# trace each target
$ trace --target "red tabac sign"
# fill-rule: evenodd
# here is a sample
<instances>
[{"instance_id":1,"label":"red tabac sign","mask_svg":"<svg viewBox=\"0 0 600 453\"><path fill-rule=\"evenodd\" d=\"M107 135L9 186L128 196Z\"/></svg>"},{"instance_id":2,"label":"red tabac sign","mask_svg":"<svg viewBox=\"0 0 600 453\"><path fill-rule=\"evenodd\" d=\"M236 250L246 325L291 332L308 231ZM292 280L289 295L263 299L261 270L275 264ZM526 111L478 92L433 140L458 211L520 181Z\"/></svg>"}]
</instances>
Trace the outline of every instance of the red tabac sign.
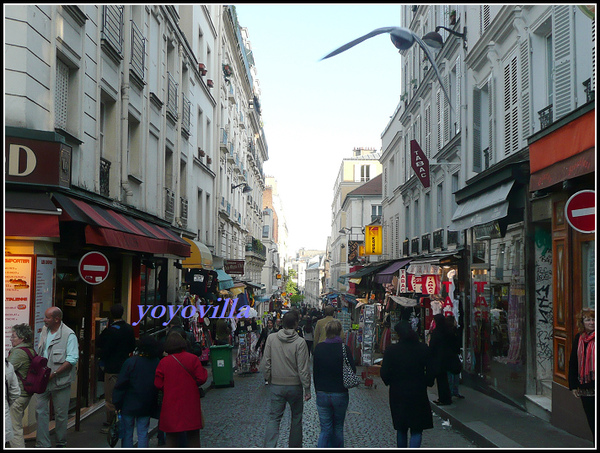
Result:
<instances>
[{"instance_id":1,"label":"red tabac sign","mask_svg":"<svg viewBox=\"0 0 600 453\"><path fill-rule=\"evenodd\" d=\"M429 162L427 157L421 148L416 140L410 140L411 152L411 165L417 176L421 182L424 188L430 187Z\"/></svg>"}]
</instances>

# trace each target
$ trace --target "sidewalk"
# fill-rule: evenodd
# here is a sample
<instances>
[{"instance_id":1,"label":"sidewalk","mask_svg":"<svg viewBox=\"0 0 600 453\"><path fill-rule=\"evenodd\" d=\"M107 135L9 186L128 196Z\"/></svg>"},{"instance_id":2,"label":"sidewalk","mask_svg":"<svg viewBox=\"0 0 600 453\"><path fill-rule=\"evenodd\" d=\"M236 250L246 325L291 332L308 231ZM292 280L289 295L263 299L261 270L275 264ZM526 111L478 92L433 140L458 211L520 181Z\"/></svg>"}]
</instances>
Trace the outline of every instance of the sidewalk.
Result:
<instances>
[{"instance_id":1,"label":"sidewalk","mask_svg":"<svg viewBox=\"0 0 600 453\"><path fill-rule=\"evenodd\" d=\"M570 434L531 414L496 399L465 385L460 385L460 393L466 397L462 399L453 398L453 404L446 406L438 406L431 401L432 410L444 419L449 421L452 427L461 432L480 447L495 448L595 448L592 442ZM430 401L437 400L437 386L428 389Z\"/></svg>"}]
</instances>

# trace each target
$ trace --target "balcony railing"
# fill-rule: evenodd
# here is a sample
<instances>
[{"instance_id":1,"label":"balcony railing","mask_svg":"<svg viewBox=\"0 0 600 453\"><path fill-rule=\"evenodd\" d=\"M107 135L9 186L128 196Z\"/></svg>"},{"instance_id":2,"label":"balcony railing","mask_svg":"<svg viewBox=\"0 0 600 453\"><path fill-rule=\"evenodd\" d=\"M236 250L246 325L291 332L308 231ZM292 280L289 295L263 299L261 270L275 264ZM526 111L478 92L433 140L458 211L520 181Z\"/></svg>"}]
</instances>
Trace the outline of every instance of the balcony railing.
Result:
<instances>
[{"instance_id":1,"label":"balcony railing","mask_svg":"<svg viewBox=\"0 0 600 453\"><path fill-rule=\"evenodd\" d=\"M422 251L423 253L431 251L430 250L431 234L427 233L427 234L422 235L421 241L422 247Z\"/></svg>"},{"instance_id":2,"label":"balcony railing","mask_svg":"<svg viewBox=\"0 0 600 453\"><path fill-rule=\"evenodd\" d=\"M439 229L433 232L433 248L436 249L441 249L443 246L443 241L444 231L443 229Z\"/></svg>"},{"instance_id":3,"label":"balcony railing","mask_svg":"<svg viewBox=\"0 0 600 453\"><path fill-rule=\"evenodd\" d=\"M100 162L100 194L109 198L110 194L110 170L111 162L101 157Z\"/></svg>"},{"instance_id":4,"label":"balcony railing","mask_svg":"<svg viewBox=\"0 0 600 453\"><path fill-rule=\"evenodd\" d=\"M459 241L459 233L458 231L454 231L448 230L447 233L447 244L450 245L458 245Z\"/></svg>"},{"instance_id":5,"label":"balcony railing","mask_svg":"<svg viewBox=\"0 0 600 453\"><path fill-rule=\"evenodd\" d=\"M409 241L407 238L402 244L402 248L403 256L408 256L410 253L409 247L410 247Z\"/></svg>"},{"instance_id":6,"label":"balcony railing","mask_svg":"<svg viewBox=\"0 0 600 453\"><path fill-rule=\"evenodd\" d=\"M247 241L245 248L246 252L252 252L266 258L266 248L263 243L259 240L253 237Z\"/></svg>"},{"instance_id":7,"label":"balcony railing","mask_svg":"<svg viewBox=\"0 0 600 453\"><path fill-rule=\"evenodd\" d=\"M226 129L222 128L221 127L220 142L220 147L222 151L228 152L229 150L228 139L228 135Z\"/></svg>"},{"instance_id":8,"label":"balcony railing","mask_svg":"<svg viewBox=\"0 0 600 453\"><path fill-rule=\"evenodd\" d=\"M187 228L188 220L188 199L183 197L180 197L180 215L181 227L183 228Z\"/></svg>"},{"instance_id":9,"label":"balcony railing","mask_svg":"<svg viewBox=\"0 0 600 453\"><path fill-rule=\"evenodd\" d=\"M592 82L591 78L583 82L584 90L586 94L586 102L590 102L595 99L595 90L592 89Z\"/></svg>"},{"instance_id":10,"label":"balcony railing","mask_svg":"<svg viewBox=\"0 0 600 453\"><path fill-rule=\"evenodd\" d=\"M165 220L170 223L173 222L175 213L175 195L173 191L168 188L165 188L166 192L165 201Z\"/></svg>"},{"instance_id":11,"label":"balcony railing","mask_svg":"<svg viewBox=\"0 0 600 453\"><path fill-rule=\"evenodd\" d=\"M544 129L552 124L553 120L553 106L551 103L550 105L546 107L538 112L540 121L540 129Z\"/></svg>"},{"instance_id":12,"label":"balcony railing","mask_svg":"<svg viewBox=\"0 0 600 453\"><path fill-rule=\"evenodd\" d=\"M172 74L168 71L168 80L167 103L167 113L171 115L176 122L178 115L177 100L178 92L177 94L178 85L175 81L175 79Z\"/></svg>"},{"instance_id":13,"label":"balcony railing","mask_svg":"<svg viewBox=\"0 0 600 453\"><path fill-rule=\"evenodd\" d=\"M418 237L411 239L411 254L419 254L419 242L420 242Z\"/></svg>"},{"instance_id":14,"label":"balcony railing","mask_svg":"<svg viewBox=\"0 0 600 453\"><path fill-rule=\"evenodd\" d=\"M142 34L133 20L131 20L131 69L138 78L142 81L144 80L145 54L145 44L146 38Z\"/></svg>"}]
</instances>

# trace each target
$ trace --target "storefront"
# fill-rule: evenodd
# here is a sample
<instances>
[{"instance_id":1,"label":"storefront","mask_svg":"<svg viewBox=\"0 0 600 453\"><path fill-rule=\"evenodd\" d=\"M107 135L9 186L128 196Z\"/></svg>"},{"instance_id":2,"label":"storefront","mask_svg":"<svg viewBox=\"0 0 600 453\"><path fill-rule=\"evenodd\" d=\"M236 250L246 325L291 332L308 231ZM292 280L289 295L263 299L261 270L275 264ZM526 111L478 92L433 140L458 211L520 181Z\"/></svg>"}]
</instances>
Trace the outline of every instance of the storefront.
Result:
<instances>
[{"instance_id":1,"label":"storefront","mask_svg":"<svg viewBox=\"0 0 600 453\"><path fill-rule=\"evenodd\" d=\"M530 195L532 199L532 219L534 223L536 254L535 278L536 309L542 315L535 318L537 330L550 341L536 344L538 374L543 373L552 402L551 422L558 427L581 437L592 439L580 402L567 388L568 363L571 352L573 339L577 333L577 317L582 308L595 308L595 157L596 149L595 140L596 122L594 100L529 138L531 165ZM573 218L567 203L586 191L590 194L591 206L581 207L580 214ZM574 222L586 220L592 227L583 227Z\"/></svg>"},{"instance_id":2,"label":"storefront","mask_svg":"<svg viewBox=\"0 0 600 453\"><path fill-rule=\"evenodd\" d=\"M465 347L463 379L483 391L525 409L528 379L533 381L531 361L535 358L530 347L534 332L528 327L534 314L533 307L527 303L531 294L528 284L533 255L532 241L526 240L530 233L530 223L528 217L528 191L529 169L528 154L526 150L505 160L468 181L466 187L456 192L457 209L453 217L450 229L466 233L467 262L466 275L464 279L465 307Z\"/></svg>"},{"instance_id":3,"label":"storefront","mask_svg":"<svg viewBox=\"0 0 600 453\"><path fill-rule=\"evenodd\" d=\"M7 127L5 154L8 170L6 174L5 247L5 288L10 288L6 296L15 300L5 299L5 338L14 324L26 322L32 326L37 340L42 329L45 310L51 306L61 307L64 322L75 331L79 341L80 356L77 368L77 384L72 386L71 407L78 416L83 408L92 406L103 394L102 371L96 356L96 338L107 324L110 306L116 303L123 304L128 322L140 321L138 305L166 305L174 299L178 271L173 265L174 260L189 257L189 245L165 223L133 208L116 207L101 196L71 187L71 148L65 145L60 136L54 133ZM164 329L166 314L161 317L146 316L148 322L137 326L138 334L155 332ZM25 434L35 428L35 401L30 404L24 420ZM92 251L106 261L102 266L87 266L83 258Z\"/></svg>"}]
</instances>

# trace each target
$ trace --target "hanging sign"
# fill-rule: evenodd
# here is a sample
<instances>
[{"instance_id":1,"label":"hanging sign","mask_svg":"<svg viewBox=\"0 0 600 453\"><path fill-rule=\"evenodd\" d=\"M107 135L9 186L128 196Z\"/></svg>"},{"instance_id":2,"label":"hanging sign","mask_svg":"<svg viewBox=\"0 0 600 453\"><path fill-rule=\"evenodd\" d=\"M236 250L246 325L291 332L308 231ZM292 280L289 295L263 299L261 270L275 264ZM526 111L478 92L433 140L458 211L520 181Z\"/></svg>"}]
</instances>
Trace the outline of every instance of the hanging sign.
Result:
<instances>
[{"instance_id":1,"label":"hanging sign","mask_svg":"<svg viewBox=\"0 0 600 453\"><path fill-rule=\"evenodd\" d=\"M412 292L421 293L422 291L422 278L421 276L417 276L413 274L408 274L407 277L407 286L408 292Z\"/></svg>"},{"instance_id":2,"label":"hanging sign","mask_svg":"<svg viewBox=\"0 0 600 453\"><path fill-rule=\"evenodd\" d=\"M402 293L406 293L407 291L407 274L406 269L401 269L399 270L398 283L397 294Z\"/></svg>"},{"instance_id":3,"label":"hanging sign","mask_svg":"<svg viewBox=\"0 0 600 453\"><path fill-rule=\"evenodd\" d=\"M411 165L417 176L421 182L424 188L430 187L429 162L427 157L416 140L410 140L411 152Z\"/></svg>"},{"instance_id":4,"label":"hanging sign","mask_svg":"<svg viewBox=\"0 0 600 453\"><path fill-rule=\"evenodd\" d=\"M366 255L382 255L382 225L370 225L365 227L365 249Z\"/></svg>"},{"instance_id":5,"label":"hanging sign","mask_svg":"<svg viewBox=\"0 0 600 453\"><path fill-rule=\"evenodd\" d=\"M422 280L423 294L427 294L431 295L440 293L441 287L440 279L439 275L423 275Z\"/></svg>"}]
</instances>

